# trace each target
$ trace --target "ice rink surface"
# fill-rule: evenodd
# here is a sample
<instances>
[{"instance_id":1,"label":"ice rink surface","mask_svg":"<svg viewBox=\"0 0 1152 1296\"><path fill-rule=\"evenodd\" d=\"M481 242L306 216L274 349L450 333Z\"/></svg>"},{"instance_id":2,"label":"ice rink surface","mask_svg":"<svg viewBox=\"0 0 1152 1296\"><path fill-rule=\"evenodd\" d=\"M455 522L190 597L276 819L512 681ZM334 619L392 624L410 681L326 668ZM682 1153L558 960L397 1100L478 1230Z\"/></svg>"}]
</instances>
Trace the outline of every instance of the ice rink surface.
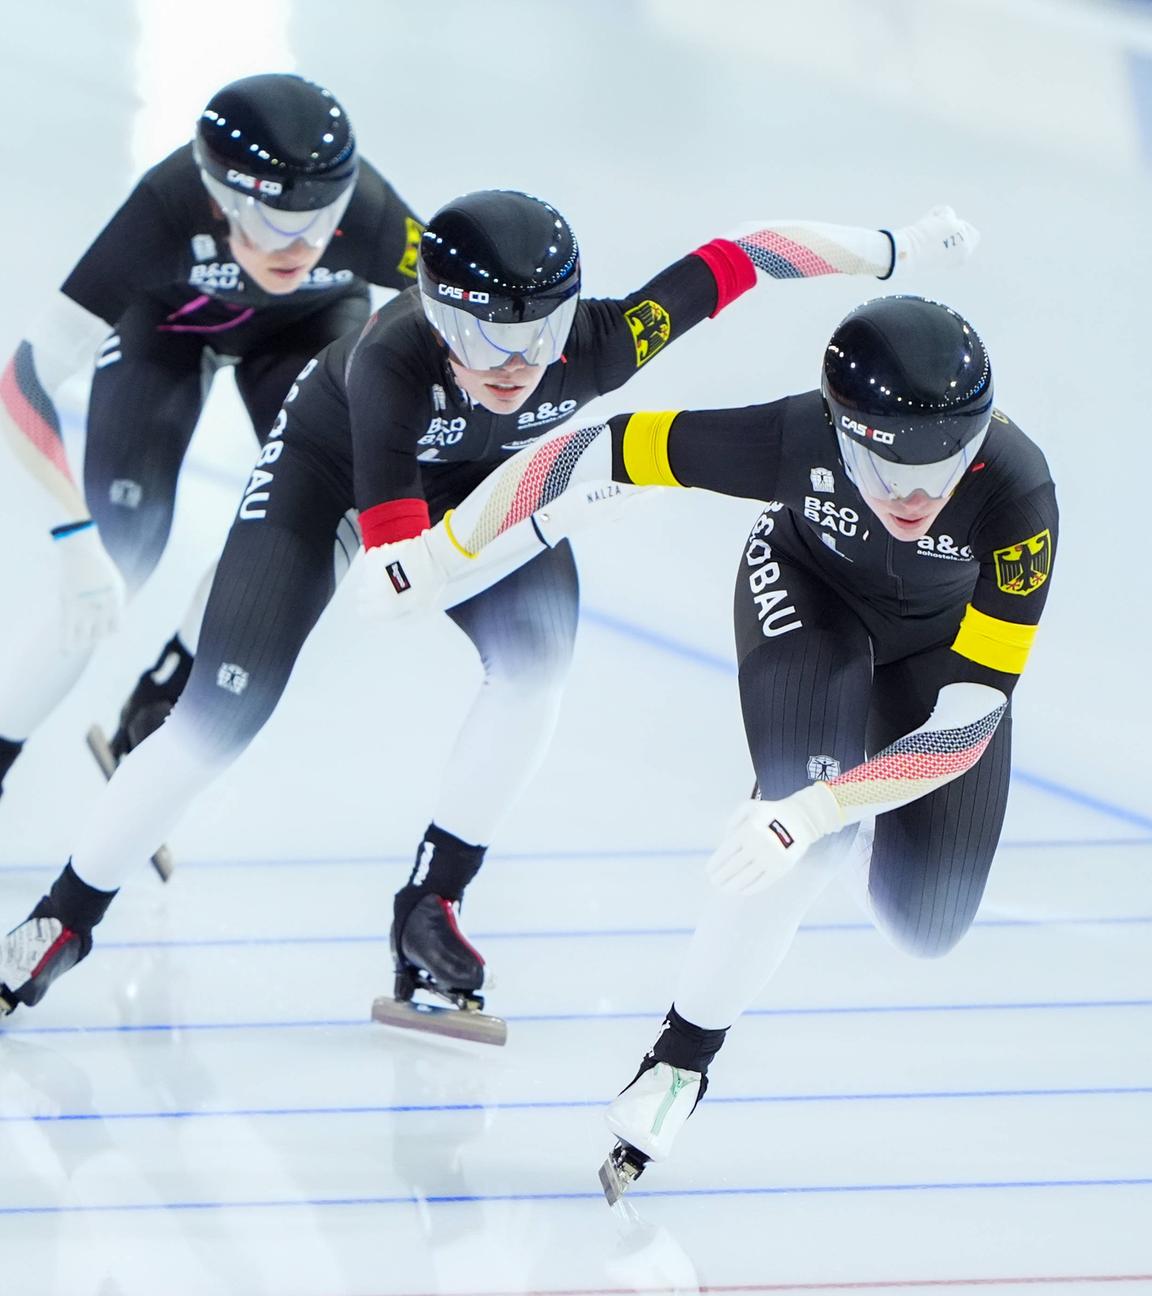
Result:
<instances>
[{"instance_id":1,"label":"ice rink surface","mask_svg":"<svg viewBox=\"0 0 1152 1296\"><path fill-rule=\"evenodd\" d=\"M648 1170L624 1211L605 1207L595 1173L611 1144L600 1109L629 1080L663 1013L704 888L701 863L751 779L738 716L729 613L733 573L756 506L685 493L641 502L625 521L578 540L586 616L553 753L493 848L463 917L497 976L489 1004L510 1021L505 1050L407 1037L368 1023L370 1000L389 988L389 902L431 812L446 747L480 674L464 640L446 621L380 635L338 597L305 651L283 705L253 746L172 835L179 872L166 890L144 865L111 912L90 961L0 1032L0 1291L6 1296L344 1296L823 1291L1152 1292L1152 799L1148 794L1148 302L1152 294L1152 7L1017 0L649 0L251 1L231 12L151 0L62 1L10 13L0 51L4 354L144 168L183 141L208 94L238 74L295 69L332 86L352 114L363 150L422 214L473 187L521 187L555 202L579 232L589 294L622 294L686 251L750 218L796 216L873 226L903 225L944 200L981 227L984 244L966 270L906 284L959 308L984 335L997 376L998 402L1048 451L1064 512L1061 559L1036 650L1015 700L1015 783L1002 846L977 926L949 959L916 963L885 945L848 891L834 888L810 916L781 972L735 1029L672 1162ZM0 810L0 917L16 923L61 865L101 781L81 742L92 719L106 723L171 631L208 554L221 543L254 447L225 374L194 443L169 552L151 586L11 774ZM753 293L652 364L600 411L746 404L814 386L823 342L843 313L882 286L845 280L780 283ZM3 517L3 590L35 578L52 556Z\"/></svg>"}]
</instances>

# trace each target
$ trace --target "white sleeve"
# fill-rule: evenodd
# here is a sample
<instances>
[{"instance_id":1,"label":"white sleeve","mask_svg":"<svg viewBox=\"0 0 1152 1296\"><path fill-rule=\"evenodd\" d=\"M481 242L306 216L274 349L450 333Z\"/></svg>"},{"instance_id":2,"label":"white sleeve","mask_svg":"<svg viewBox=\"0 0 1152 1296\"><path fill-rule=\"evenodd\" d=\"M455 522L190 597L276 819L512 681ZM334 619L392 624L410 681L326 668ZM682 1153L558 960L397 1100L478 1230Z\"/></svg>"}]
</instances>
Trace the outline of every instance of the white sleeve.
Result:
<instances>
[{"instance_id":1,"label":"white sleeve","mask_svg":"<svg viewBox=\"0 0 1152 1296\"><path fill-rule=\"evenodd\" d=\"M795 279L837 274L888 277L894 262L894 244L891 235L882 230L843 226L804 220L777 219L743 224L724 236L745 252L755 267L759 279Z\"/></svg>"},{"instance_id":2,"label":"white sleeve","mask_svg":"<svg viewBox=\"0 0 1152 1296\"><path fill-rule=\"evenodd\" d=\"M56 400L61 385L90 362L108 329L107 323L59 292L19 345L0 378L0 431L12 450L18 467L13 487L20 492L24 505L31 505L48 529L83 521L89 514L66 458ZM29 492L29 481L40 488Z\"/></svg>"},{"instance_id":3,"label":"white sleeve","mask_svg":"<svg viewBox=\"0 0 1152 1296\"><path fill-rule=\"evenodd\" d=\"M777 220L747 223L725 236L745 253L756 269L758 279L794 279L838 274L871 276L884 280L964 264L979 243L979 231L944 204L931 210L914 223L893 230L853 227L803 220Z\"/></svg>"},{"instance_id":4,"label":"white sleeve","mask_svg":"<svg viewBox=\"0 0 1152 1296\"><path fill-rule=\"evenodd\" d=\"M844 822L859 822L871 816L892 810L937 790L974 766L985 750L1007 708L1007 696L995 687L969 682L958 682L942 687L932 714L925 723L867 760L824 784L839 805Z\"/></svg>"},{"instance_id":5,"label":"white sleeve","mask_svg":"<svg viewBox=\"0 0 1152 1296\"><path fill-rule=\"evenodd\" d=\"M36 370L44 390L54 396L65 381L91 363L102 340L110 331L107 322L78 304L62 292L58 292L49 305L35 320L26 337L34 353Z\"/></svg>"}]
</instances>

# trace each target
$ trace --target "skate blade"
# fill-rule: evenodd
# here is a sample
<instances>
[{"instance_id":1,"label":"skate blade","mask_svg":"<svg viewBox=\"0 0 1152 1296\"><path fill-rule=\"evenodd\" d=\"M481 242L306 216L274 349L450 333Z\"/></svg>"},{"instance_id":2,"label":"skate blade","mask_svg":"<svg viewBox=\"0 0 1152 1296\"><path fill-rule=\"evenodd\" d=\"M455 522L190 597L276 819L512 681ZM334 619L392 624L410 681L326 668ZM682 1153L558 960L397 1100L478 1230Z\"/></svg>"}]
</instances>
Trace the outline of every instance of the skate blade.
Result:
<instances>
[{"instance_id":1,"label":"skate blade","mask_svg":"<svg viewBox=\"0 0 1152 1296\"><path fill-rule=\"evenodd\" d=\"M19 1004L14 996L10 998L11 993L6 985L0 984L0 1020L11 1014Z\"/></svg>"},{"instance_id":2,"label":"skate blade","mask_svg":"<svg viewBox=\"0 0 1152 1296\"><path fill-rule=\"evenodd\" d=\"M376 1022L400 1028L499 1046L505 1045L507 1038L507 1024L503 1019L479 1012L397 1000L391 997L381 997L373 1001L372 1018Z\"/></svg>"},{"instance_id":3,"label":"skate blade","mask_svg":"<svg viewBox=\"0 0 1152 1296\"><path fill-rule=\"evenodd\" d=\"M85 736L87 745L107 781L111 779L117 767L117 763L102 729L99 725L92 725ZM151 857L151 863L163 882L168 882L174 870L174 861L169 848L162 844Z\"/></svg>"},{"instance_id":4,"label":"skate blade","mask_svg":"<svg viewBox=\"0 0 1152 1296\"><path fill-rule=\"evenodd\" d=\"M611 1206L615 1206L643 1172L648 1159L624 1143L617 1143L609 1156L600 1167L598 1175L607 1203Z\"/></svg>"}]
</instances>

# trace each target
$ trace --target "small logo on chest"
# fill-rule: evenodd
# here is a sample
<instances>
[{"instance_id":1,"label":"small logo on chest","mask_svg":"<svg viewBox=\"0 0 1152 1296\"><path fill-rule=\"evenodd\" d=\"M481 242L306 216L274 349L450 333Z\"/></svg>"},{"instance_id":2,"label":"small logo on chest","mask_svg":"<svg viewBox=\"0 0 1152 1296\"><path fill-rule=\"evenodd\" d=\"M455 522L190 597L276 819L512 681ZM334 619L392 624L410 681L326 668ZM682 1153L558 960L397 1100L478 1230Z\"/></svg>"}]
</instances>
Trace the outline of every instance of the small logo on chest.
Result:
<instances>
[{"instance_id":1,"label":"small logo on chest","mask_svg":"<svg viewBox=\"0 0 1152 1296\"><path fill-rule=\"evenodd\" d=\"M466 418L459 416L449 419L438 416L433 416L425 433L417 443L422 446L448 447L462 441L467 425Z\"/></svg>"},{"instance_id":2,"label":"small logo on chest","mask_svg":"<svg viewBox=\"0 0 1152 1296\"><path fill-rule=\"evenodd\" d=\"M973 561L974 555L969 545L958 546L951 535L943 534L938 537L926 536L917 541L917 556L922 556L939 559L964 562Z\"/></svg>"},{"instance_id":3,"label":"small logo on chest","mask_svg":"<svg viewBox=\"0 0 1152 1296\"><path fill-rule=\"evenodd\" d=\"M188 282L191 286L202 290L209 289L214 291L235 290L240 284L240 266L234 262L224 262L212 261L206 264L199 264L192 267Z\"/></svg>"},{"instance_id":4,"label":"small logo on chest","mask_svg":"<svg viewBox=\"0 0 1152 1296\"><path fill-rule=\"evenodd\" d=\"M834 500L821 500L811 495L804 498L804 517L819 527L830 532L836 532L846 537L851 537L857 534L859 523L859 514L848 505L838 506Z\"/></svg>"},{"instance_id":5,"label":"small logo on chest","mask_svg":"<svg viewBox=\"0 0 1152 1296\"><path fill-rule=\"evenodd\" d=\"M541 403L537 409L520 413L517 419L517 426L521 429L538 427L558 420L567 417L576 410L578 402L571 399L561 401L558 405L546 401Z\"/></svg>"}]
</instances>

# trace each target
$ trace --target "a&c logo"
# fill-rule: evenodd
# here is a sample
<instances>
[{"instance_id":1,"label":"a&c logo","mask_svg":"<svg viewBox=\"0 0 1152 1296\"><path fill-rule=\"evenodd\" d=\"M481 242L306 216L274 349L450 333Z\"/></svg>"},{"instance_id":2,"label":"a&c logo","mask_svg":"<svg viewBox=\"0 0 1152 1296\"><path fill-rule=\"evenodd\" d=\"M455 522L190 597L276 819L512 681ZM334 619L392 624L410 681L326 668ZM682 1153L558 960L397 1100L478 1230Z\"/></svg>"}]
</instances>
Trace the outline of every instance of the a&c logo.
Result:
<instances>
[{"instance_id":1,"label":"a&c logo","mask_svg":"<svg viewBox=\"0 0 1152 1296\"><path fill-rule=\"evenodd\" d=\"M301 285L302 288L317 289L323 289L342 286L351 282L354 278L354 272L349 269L339 269L334 271L322 266L318 266L311 271Z\"/></svg>"},{"instance_id":2,"label":"a&c logo","mask_svg":"<svg viewBox=\"0 0 1152 1296\"><path fill-rule=\"evenodd\" d=\"M518 415L517 425L520 429L537 427L554 422L567 417L577 409L577 400L567 399L554 406L551 402L544 402L534 411L527 411ZM508 444L501 448L511 448Z\"/></svg>"},{"instance_id":3,"label":"a&c logo","mask_svg":"<svg viewBox=\"0 0 1152 1296\"><path fill-rule=\"evenodd\" d=\"M922 556L955 561L973 561L974 555L969 545L958 546L951 535L943 534L938 537L926 536L917 541L918 556Z\"/></svg>"}]
</instances>

